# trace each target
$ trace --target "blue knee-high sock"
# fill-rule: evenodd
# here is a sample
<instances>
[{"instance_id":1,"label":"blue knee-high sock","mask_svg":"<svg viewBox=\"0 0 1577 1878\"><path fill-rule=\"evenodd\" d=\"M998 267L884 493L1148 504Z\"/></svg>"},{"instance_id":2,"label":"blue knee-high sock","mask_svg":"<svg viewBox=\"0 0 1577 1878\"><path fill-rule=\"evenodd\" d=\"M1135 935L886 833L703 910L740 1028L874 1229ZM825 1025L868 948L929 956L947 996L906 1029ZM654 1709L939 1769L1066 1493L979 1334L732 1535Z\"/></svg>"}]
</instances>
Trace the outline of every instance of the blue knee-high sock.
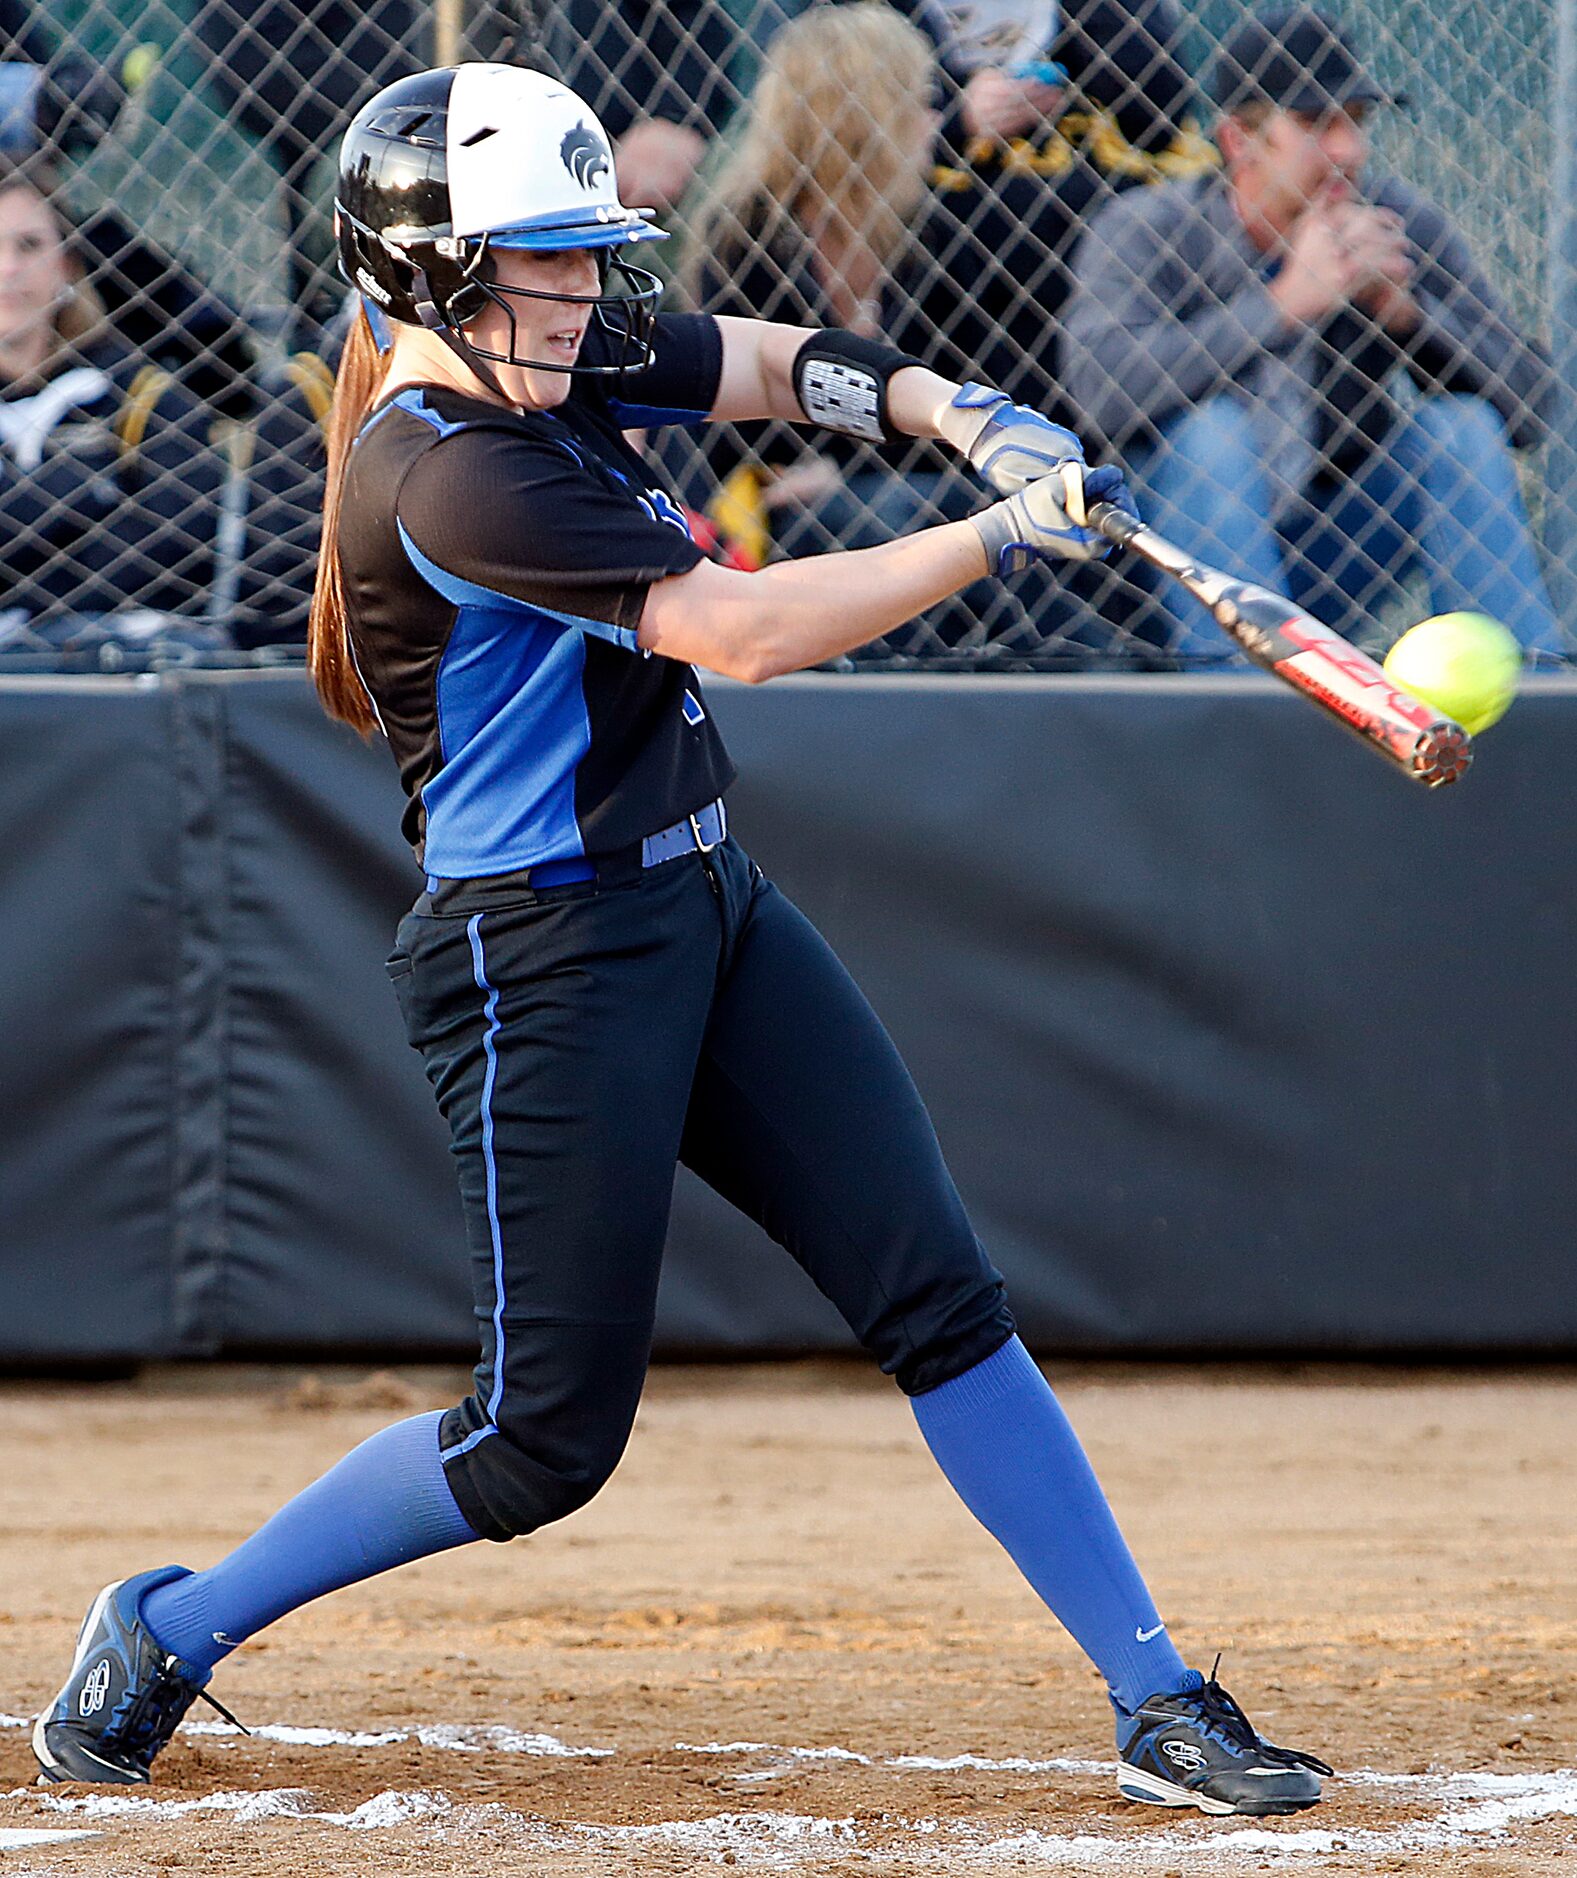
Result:
<instances>
[{"instance_id":1,"label":"blue knee-high sock","mask_svg":"<svg viewBox=\"0 0 1577 1878\"><path fill-rule=\"evenodd\" d=\"M162 1648L206 1670L261 1628L310 1600L415 1559L479 1539L458 1508L444 1475L438 1447L438 1411L388 1426L365 1441L295 1498L217 1565L150 1590L141 1605L141 1616Z\"/></svg>"},{"instance_id":2,"label":"blue knee-high sock","mask_svg":"<svg viewBox=\"0 0 1577 1878\"><path fill-rule=\"evenodd\" d=\"M1115 1703L1131 1712L1148 1696L1199 1687L1203 1679L1184 1664L1170 1640L1084 1452L1059 1403L1016 1336L992 1356L949 1382L912 1400L921 1431L938 1463L967 1506L1005 1548L1030 1584L1105 1677Z\"/></svg>"}]
</instances>

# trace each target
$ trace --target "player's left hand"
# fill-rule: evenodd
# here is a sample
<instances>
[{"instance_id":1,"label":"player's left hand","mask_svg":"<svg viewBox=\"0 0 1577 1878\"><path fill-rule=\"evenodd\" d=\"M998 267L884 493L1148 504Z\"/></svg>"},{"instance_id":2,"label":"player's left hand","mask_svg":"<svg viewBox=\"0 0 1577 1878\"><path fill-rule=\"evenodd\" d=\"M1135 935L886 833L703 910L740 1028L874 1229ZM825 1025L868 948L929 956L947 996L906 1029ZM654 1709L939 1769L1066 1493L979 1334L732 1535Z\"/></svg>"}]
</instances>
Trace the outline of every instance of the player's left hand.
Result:
<instances>
[{"instance_id":1,"label":"player's left hand","mask_svg":"<svg viewBox=\"0 0 1577 1878\"><path fill-rule=\"evenodd\" d=\"M981 537L990 570L1000 576L1021 571L1035 562L1104 560L1114 545L1089 523L1089 510L1097 502L1114 502L1137 518L1137 512L1116 465L1090 469L1080 460L1064 460L1058 468L968 518Z\"/></svg>"}]
</instances>

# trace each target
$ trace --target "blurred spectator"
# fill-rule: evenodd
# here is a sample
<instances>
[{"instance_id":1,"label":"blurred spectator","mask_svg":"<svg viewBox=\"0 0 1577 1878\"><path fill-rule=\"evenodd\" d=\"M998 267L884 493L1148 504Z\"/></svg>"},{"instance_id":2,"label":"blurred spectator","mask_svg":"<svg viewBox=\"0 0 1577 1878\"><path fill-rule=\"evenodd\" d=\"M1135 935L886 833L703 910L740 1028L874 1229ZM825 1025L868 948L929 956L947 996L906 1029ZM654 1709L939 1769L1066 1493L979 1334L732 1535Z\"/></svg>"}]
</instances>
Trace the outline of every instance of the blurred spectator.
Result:
<instances>
[{"instance_id":1,"label":"blurred spectator","mask_svg":"<svg viewBox=\"0 0 1577 1878\"><path fill-rule=\"evenodd\" d=\"M244 651L269 645L305 645L320 535L326 457L323 433L333 393L333 367L323 356L302 350L262 376L257 414L249 421L218 426L227 469L216 540L217 567L208 615Z\"/></svg>"},{"instance_id":2,"label":"blurred spectator","mask_svg":"<svg viewBox=\"0 0 1577 1878\"><path fill-rule=\"evenodd\" d=\"M251 405L251 345L241 316L176 259L112 212L104 209L74 222L70 243L118 338L130 349L177 376L194 397L229 415L242 415ZM131 87L114 73L81 58L55 53L0 1L0 155L21 164L37 157L52 167L58 157L86 157L115 122ZM127 70L141 70L144 83L155 62L134 52L123 63ZM42 63L22 55L27 46L42 54Z\"/></svg>"},{"instance_id":3,"label":"blurred spectator","mask_svg":"<svg viewBox=\"0 0 1577 1878\"><path fill-rule=\"evenodd\" d=\"M567 0L550 13L546 49L567 83L594 108L613 139L621 195L625 200L664 209L677 204L697 174L710 142L729 125L742 99L754 91L762 59L781 28L824 0ZM895 10L912 21L940 54L951 33L942 0L889 0Z\"/></svg>"},{"instance_id":4,"label":"blurred spectator","mask_svg":"<svg viewBox=\"0 0 1577 1878\"><path fill-rule=\"evenodd\" d=\"M1523 511L1512 450L1540 440L1553 389L1545 355L1520 333L1446 214L1402 181L1368 176L1368 113L1387 99L1339 27L1309 6L1289 6L1243 23L1224 47L1214 77L1224 172L1121 197L1098 214L1075 259L1076 289L1066 315L1065 379L1072 398L1124 453L1139 482L1145 514L1189 552L1289 595L1335 628L1355 633L1417 565L1436 611L1471 605L1499 614L1531 649L1562 651ZM1232 650L1199 606L1168 591L1175 652L1223 660Z\"/></svg>"},{"instance_id":5,"label":"blurred spectator","mask_svg":"<svg viewBox=\"0 0 1577 1878\"><path fill-rule=\"evenodd\" d=\"M331 319L339 298L325 216L320 255L314 258L312 228L324 191L313 174L358 105L380 87L401 75L450 58L493 58L507 55L517 24L488 0L466 7L464 37L452 47L438 44L434 9L420 0L265 0L239 7L234 0L196 0L191 12L192 32L211 60L211 76L229 115L253 137L280 173L291 240L289 298L313 323Z\"/></svg>"},{"instance_id":6,"label":"blurred spectator","mask_svg":"<svg viewBox=\"0 0 1577 1878\"><path fill-rule=\"evenodd\" d=\"M1000 166L1056 179L1067 170L1067 146L1082 151L1101 174L1112 179L1154 180L1158 174L1187 173L1215 159L1193 125L1198 100L1179 53L1184 24L1175 0L1068 0L1055 10L1042 0L993 0L989 7L960 0L950 10L951 32L943 62L960 83L956 104L944 121L944 141L971 170Z\"/></svg>"},{"instance_id":7,"label":"blurred spectator","mask_svg":"<svg viewBox=\"0 0 1577 1878\"><path fill-rule=\"evenodd\" d=\"M1057 312L1067 288L1066 255L1090 208L1109 189L1214 167L1215 151L1193 128L1196 94L1178 55L1183 19L1171 0L890 0L929 41L937 65L931 77L942 119L932 150L941 160L918 247L934 260L904 281L904 295L921 303L902 340L943 369L982 376L1047 411L1060 399L1046 316ZM754 88L758 60L781 27L805 14L813 0L570 0L553 11L547 46L568 82L592 103L613 136L625 198L664 207L678 202L718 131L729 128L742 91Z\"/></svg>"},{"instance_id":8,"label":"blurred spectator","mask_svg":"<svg viewBox=\"0 0 1577 1878\"><path fill-rule=\"evenodd\" d=\"M1112 0L1071 0L1057 38L1045 51L1059 53L1066 83L1045 88L995 67L977 68L944 123L962 142L942 149L933 189L902 282L912 311L897 339L946 375L978 377L1081 432L1088 416L1064 395L1057 350L1061 311L1071 285L1071 253L1089 218L1114 191L1214 168L1213 152L1190 127L1194 93L1175 53L1183 25L1174 0L1137 0L1131 10ZM968 134L970 94L986 79L993 131Z\"/></svg>"},{"instance_id":9,"label":"blurred spectator","mask_svg":"<svg viewBox=\"0 0 1577 1878\"><path fill-rule=\"evenodd\" d=\"M1069 0L931 0L889 0L928 38L941 70L942 143L981 165L999 157L1021 168L1034 153L1029 133L1045 138L1066 106L1068 135L1093 148L1104 171L1126 169L1136 150L1165 166L1180 135L1183 110L1193 90L1174 52L1178 23L1175 0ZM822 0L568 0L549 15L547 50L567 82L593 105L614 140L621 192L629 200L664 208L677 204L701 167L710 141L728 126L742 98L753 90L765 50L782 27ZM1072 74L1072 90L1044 83L1049 60L1060 78ZM1202 147L1196 135L1186 141L1189 156ZM1061 154L1046 169L1060 175Z\"/></svg>"},{"instance_id":10,"label":"blurred spectator","mask_svg":"<svg viewBox=\"0 0 1577 1878\"><path fill-rule=\"evenodd\" d=\"M38 62L21 55L13 40L0 35L0 153L18 160L48 150L77 153L90 149L118 114L127 93L115 76L83 59L64 57Z\"/></svg>"},{"instance_id":11,"label":"blurred spectator","mask_svg":"<svg viewBox=\"0 0 1577 1878\"><path fill-rule=\"evenodd\" d=\"M883 0L854 0L854 4L816 7L784 27L773 40L729 153L687 235L680 277L694 304L706 311L882 334L894 321L897 298L891 270L926 191L926 174L936 120L930 104L933 55L927 39ZM929 519L948 464L932 446L873 446L839 436L818 437L814 451L792 425L739 426L752 455L742 463L726 431L708 438L708 460L721 479L759 478L772 538L789 555L870 544ZM978 492L956 477L967 509L979 501Z\"/></svg>"},{"instance_id":12,"label":"blurred spectator","mask_svg":"<svg viewBox=\"0 0 1577 1878\"><path fill-rule=\"evenodd\" d=\"M0 601L6 638L54 628L51 643L64 644L78 622L142 609L194 617L206 603L219 468L206 443L206 415L161 369L119 343L107 326L102 303L85 280L54 205L55 179L39 162L17 165L0 158Z\"/></svg>"},{"instance_id":13,"label":"blurred spectator","mask_svg":"<svg viewBox=\"0 0 1577 1878\"><path fill-rule=\"evenodd\" d=\"M1000 140L935 169L936 100L957 126L971 82L968 50L955 35L951 56L965 89L940 87L930 41L886 6L817 6L774 39L754 95L737 123L689 242L681 278L705 308L881 332L951 376L984 378L1079 429L1083 421L1060 397L1055 350L1068 253L1090 204L1117 188L1159 177L1158 162L1128 146L1110 115L1104 139L1094 139L1107 169L1050 121L1034 161ZM810 455L796 433L781 425L749 432L753 456L741 464L714 432L707 454L726 485L712 512L737 539L749 531L753 483L766 507L769 537L790 554L877 541L938 515L966 514L982 497L976 482L941 454L911 445L886 452L838 439ZM883 649L945 650L1006 661L1033 653L1039 662L1086 663L1091 649L1110 650L1111 622L1125 617L1114 576L1094 565L1057 575L1034 571L1009 590L976 591ZM1177 160L1181 127L1168 116L1193 96L1169 47L1180 29L1172 0L1143 0L1144 27L1127 36L1116 28L1111 0L1100 0L1115 44L1131 53L1131 74L1091 51L1084 27L1065 21L1057 39L1081 57L1078 91L1057 88L1054 104L1078 103L1080 136L1093 120L1084 88L1130 110L1133 133ZM1099 601L1107 623L1094 630L1093 604ZM1162 72L1154 98L1142 90Z\"/></svg>"},{"instance_id":14,"label":"blurred spectator","mask_svg":"<svg viewBox=\"0 0 1577 1878\"><path fill-rule=\"evenodd\" d=\"M191 268L110 211L101 210L77 220L70 233L70 244L103 307L110 327L123 345L169 372L193 398L226 415L239 416L251 408L254 395L252 339L240 314L200 279Z\"/></svg>"},{"instance_id":15,"label":"blurred spectator","mask_svg":"<svg viewBox=\"0 0 1577 1878\"><path fill-rule=\"evenodd\" d=\"M550 17L548 48L566 83L592 106L613 141L621 199L645 206L667 208L677 203L690 185L709 142L733 112L738 96L729 74L742 30L722 0L565 0Z\"/></svg>"},{"instance_id":16,"label":"blurred spectator","mask_svg":"<svg viewBox=\"0 0 1577 1878\"><path fill-rule=\"evenodd\" d=\"M1086 413L1065 395L1058 348L1072 256L1089 218L1116 192L1215 167L1214 149L1193 129L1198 98L1178 55L1184 25L1174 0L1067 0L1059 28L1038 51L1065 75L1060 85L1043 85L1022 55L1033 45L1034 6L1026 6L1021 34L1002 64L974 64L945 119L943 158L933 172L933 191L900 278L907 312L893 333L894 341L948 376L986 381L1080 433L1093 453L1101 442ZM991 625L995 638L1055 645L1077 662L1076 649L1110 658L1119 649L1147 663L1154 653L1132 630L1149 602L1124 580L1124 566L1093 563L1019 582L1013 594L1033 612L1018 633L1007 623L1008 596L998 597ZM978 54L955 40L954 67L967 69ZM959 31L978 22L977 15L962 15Z\"/></svg>"}]
</instances>

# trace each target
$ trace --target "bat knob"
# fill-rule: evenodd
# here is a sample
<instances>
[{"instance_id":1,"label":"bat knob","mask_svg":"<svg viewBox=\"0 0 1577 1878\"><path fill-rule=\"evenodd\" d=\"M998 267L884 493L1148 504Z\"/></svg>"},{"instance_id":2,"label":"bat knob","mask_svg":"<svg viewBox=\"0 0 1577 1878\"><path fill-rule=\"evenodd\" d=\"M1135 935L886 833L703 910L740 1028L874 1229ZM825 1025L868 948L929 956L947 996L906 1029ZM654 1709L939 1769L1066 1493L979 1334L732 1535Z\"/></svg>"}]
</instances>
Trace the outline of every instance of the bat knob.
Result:
<instances>
[{"instance_id":1,"label":"bat knob","mask_svg":"<svg viewBox=\"0 0 1577 1878\"><path fill-rule=\"evenodd\" d=\"M1138 519L1114 503L1102 500L1090 505L1087 514L1087 523L1108 539L1118 545L1127 545L1144 526Z\"/></svg>"},{"instance_id":2,"label":"bat knob","mask_svg":"<svg viewBox=\"0 0 1577 1878\"><path fill-rule=\"evenodd\" d=\"M1425 787L1433 789L1455 782L1463 776L1473 761L1472 739L1464 729L1449 720L1443 720L1421 733L1413 753L1411 768L1414 775Z\"/></svg>"}]
</instances>

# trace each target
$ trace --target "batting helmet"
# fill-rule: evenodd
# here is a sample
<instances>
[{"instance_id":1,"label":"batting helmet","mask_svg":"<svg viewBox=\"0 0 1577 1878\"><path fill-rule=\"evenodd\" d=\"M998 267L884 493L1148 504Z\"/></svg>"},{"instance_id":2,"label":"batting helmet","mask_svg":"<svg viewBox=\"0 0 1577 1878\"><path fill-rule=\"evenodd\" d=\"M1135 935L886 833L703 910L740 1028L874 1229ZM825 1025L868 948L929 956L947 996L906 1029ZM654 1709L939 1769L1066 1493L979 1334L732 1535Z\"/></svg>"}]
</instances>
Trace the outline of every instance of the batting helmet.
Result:
<instances>
[{"instance_id":1,"label":"batting helmet","mask_svg":"<svg viewBox=\"0 0 1577 1878\"><path fill-rule=\"evenodd\" d=\"M491 384L481 359L571 373L619 372L651 362L650 334L662 282L617 257L619 247L665 237L644 212L619 202L611 146L597 117L576 94L544 73L507 65L473 63L414 74L386 86L359 110L345 134L340 157L335 222L341 272L389 321L426 327L451 344ZM511 298L568 300L593 306L593 317L614 339L608 356L568 366L519 356ZM584 296L499 285L487 261L494 247L534 251L599 250L601 292ZM481 348L463 329L492 301L510 320L507 351Z\"/></svg>"}]
</instances>

